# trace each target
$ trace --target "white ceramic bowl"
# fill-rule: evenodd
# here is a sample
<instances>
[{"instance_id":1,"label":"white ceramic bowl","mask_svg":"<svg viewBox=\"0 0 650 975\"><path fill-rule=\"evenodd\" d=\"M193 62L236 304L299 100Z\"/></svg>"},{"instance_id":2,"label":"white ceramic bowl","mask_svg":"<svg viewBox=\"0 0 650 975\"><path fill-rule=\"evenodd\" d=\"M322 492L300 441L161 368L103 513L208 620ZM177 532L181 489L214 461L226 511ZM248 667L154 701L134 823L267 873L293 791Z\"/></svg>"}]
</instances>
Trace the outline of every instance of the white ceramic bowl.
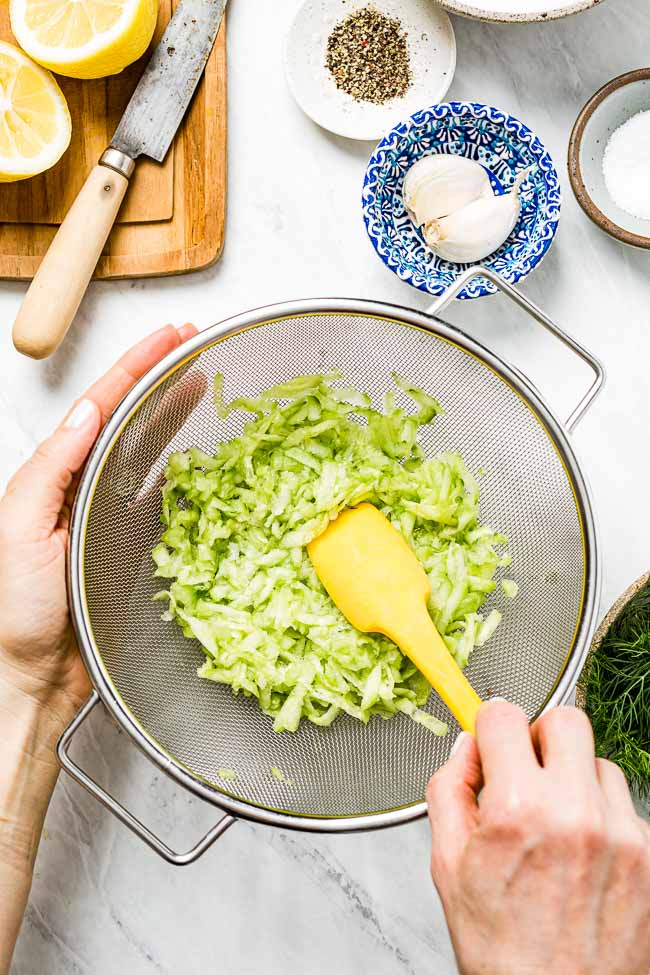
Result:
<instances>
[{"instance_id":1,"label":"white ceramic bowl","mask_svg":"<svg viewBox=\"0 0 650 975\"><path fill-rule=\"evenodd\" d=\"M580 12L597 5L602 0L439 0L442 6L452 12L480 20L504 22L538 22L556 19Z\"/></svg>"},{"instance_id":2,"label":"white ceramic bowl","mask_svg":"<svg viewBox=\"0 0 650 975\"><path fill-rule=\"evenodd\" d=\"M456 41L450 18L433 0L372 0L372 5L387 14L400 20L408 36L410 58L413 81L407 93L382 105L356 101L349 95L338 89L326 65L326 47L331 30L348 15L369 5L369 0L306 0L299 9L288 34L285 50L285 67L288 84L296 100L307 115L324 128L348 138L377 141L399 120L410 115L422 105L442 101L453 79L456 63Z\"/></svg>"},{"instance_id":3,"label":"white ceramic bowl","mask_svg":"<svg viewBox=\"0 0 650 975\"><path fill-rule=\"evenodd\" d=\"M571 135L568 154L569 175L573 190L580 205L590 219L609 235L622 242L643 249L650 249L650 220L638 218L622 209L614 202L607 189L603 172L603 157L609 139L614 131L639 112L650 110L650 68L643 68L618 76L595 93L579 114Z\"/></svg>"}]
</instances>

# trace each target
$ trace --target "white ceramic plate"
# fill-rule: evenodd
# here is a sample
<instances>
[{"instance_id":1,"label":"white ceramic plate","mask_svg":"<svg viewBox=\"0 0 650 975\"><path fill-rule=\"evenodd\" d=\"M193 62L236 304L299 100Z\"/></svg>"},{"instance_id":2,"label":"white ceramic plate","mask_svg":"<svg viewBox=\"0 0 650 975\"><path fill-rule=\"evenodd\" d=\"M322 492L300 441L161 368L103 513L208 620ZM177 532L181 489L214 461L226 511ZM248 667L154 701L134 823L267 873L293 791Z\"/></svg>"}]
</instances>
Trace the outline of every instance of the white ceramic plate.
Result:
<instances>
[{"instance_id":1,"label":"white ceramic plate","mask_svg":"<svg viewBox=\"0 0 650 975\"><path fill-rule=\"evenodd\" d=\"M452 81L456 63L456 48L455 37L449 16L430 0L372 0L372 5L388 15L399 19L408 35L410 60L413 79L411 86L405 95L381 105L356 101L337 87L326 65L327 40L333 28L348 15L370 4L370 0L305 0L294 20L288 34L285 50L285 68L289 86L301 109L322 127L345 137L362 140L376 141L398 121L420 108L442 101Z\"/></svg>"},{"instance_id":2,"label":"white ceramic plate","mask_svg":"<svg viewBox=\"0 0 650 975\"><path fill-rule=\"evenodd\" d=\"M455 13L478 19L505 22L530 22L556 19L585 10L598 4L602 0L439 0L442 6Z\"/></svg>"}]
</instances>

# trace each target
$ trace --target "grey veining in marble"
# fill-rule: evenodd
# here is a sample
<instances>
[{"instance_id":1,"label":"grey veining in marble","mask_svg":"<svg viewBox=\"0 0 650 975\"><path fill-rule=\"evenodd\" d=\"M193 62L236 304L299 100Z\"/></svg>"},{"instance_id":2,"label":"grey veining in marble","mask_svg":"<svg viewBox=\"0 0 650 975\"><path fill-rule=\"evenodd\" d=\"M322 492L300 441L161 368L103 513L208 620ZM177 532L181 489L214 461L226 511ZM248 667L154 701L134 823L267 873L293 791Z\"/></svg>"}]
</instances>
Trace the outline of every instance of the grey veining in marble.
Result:
<instances>
[{"instance_id":1,"label":"grey veining in marble","mask_svg":"<svg viewBox=\"0 0 650 975\"><path fill-rule=\"evenodd\" d=\"M424 822L382 833L324 838L237 823L198 864L180 871L167 867L71 782L61 779L49 814L28 913L15 958L12 975L180 975L278 973L285 975L359 975L451 975L456 969L441 909L428 877L429 834ZM0 423L3 434L0 480L5 481L72 400L121 350L162 322L193 320L201 327L249 307L294 297L336 294L378 298L424 309L428 301L382 268L367 241L359 212L360 183L371 145L352 144L321 131L304 117L284 88L281 39L298 0L264 3L233 0L229 21L229 212L225 255L214 268L194 276L93 285L67 342L51 360L41 364L17 357L11 348L9 329L25 287L2 282L0 299L5 327L0 338ZM621 496L637 493L650 476L646 444L650 409L646 362L650 361L650 259L607 238L582 215L570 192L564 162L570 128L579 109L596 88L620 72L649 63L650 9L646 0L607 0L590 12L553 24L502 26L455 19L459 65L449 98L486 100L517 115L538 132L554 156L564 184L564 211L557 240L545 262L523 287L528 295L606 361L609 380L605 393L576 433L576 445L594 490L605 567L603 609L650 563L650 519L622 518ZM78 759L176 847L188 846L213 821L214 811L176 789L142 759L102 713L94 715L75 746ZM526 370L562 413L569 412L588 376L500 297L455 308L449 319ZM320 208L307 220L306 203L316 200Z\"/></svg>"}]
</instances>

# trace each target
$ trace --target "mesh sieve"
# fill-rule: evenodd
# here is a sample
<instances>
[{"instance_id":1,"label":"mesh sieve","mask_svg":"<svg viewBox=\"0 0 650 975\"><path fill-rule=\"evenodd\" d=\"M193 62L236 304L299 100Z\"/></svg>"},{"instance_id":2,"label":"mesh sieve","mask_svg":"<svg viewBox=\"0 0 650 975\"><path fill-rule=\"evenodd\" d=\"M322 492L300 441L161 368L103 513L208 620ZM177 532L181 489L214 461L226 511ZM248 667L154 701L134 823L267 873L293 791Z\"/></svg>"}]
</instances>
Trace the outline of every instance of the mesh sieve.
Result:
<instances>
[{"instance_id":1,"label":"mesh sieve","mask_svg":"<svg viewBox=\"0 0 650 975\"><path fill-rule=\"evenodd\" d=\"M215 372L225 374L225 398L256 395L269 386L303 373L342 369L348 381L369 393L380 408L394 370L439 397L446 413L422 434L426 454L459 449L470 468L487 470L481 481L482 520L508 535L520 592L515 602L506 600L498 587L485 606L502 610L504 619L494 638L473 654L467 674L480 695L498 694L521 705L531 719L571 690L593 629L598 574L590 498L565 432L528 382L485 350L438 320L383 305L348 300L291 304L242 316L227 330L209 329L138 384L110 421L86 470L73 516L70 579L73 615L86 663L103 702L149 756L184 785L228 811L273 823L328 829L365 827L408 819L421 812L426 780L448 755L457 726L434 692L426 709L451 723L451 735L440 739L402 715L387 722L375 717L367 726L343 715L325 730L303 721L297 733L276 735L255 700L233 695L229 688L197 679L196 670L204 658L199 645L183 637L177 624L160 620L161 606L151 598L163 585L154 578L150 552L160 535L160 483L168 453L195 445L210 453L218 442L238 435L247 417L238 411L222 422L217 416L210 393ZM236 772L235 782L223 782L217 770L226 767ZM278 782L269 770L277 765L294 785Z\"/></svg>"}]
</instances>

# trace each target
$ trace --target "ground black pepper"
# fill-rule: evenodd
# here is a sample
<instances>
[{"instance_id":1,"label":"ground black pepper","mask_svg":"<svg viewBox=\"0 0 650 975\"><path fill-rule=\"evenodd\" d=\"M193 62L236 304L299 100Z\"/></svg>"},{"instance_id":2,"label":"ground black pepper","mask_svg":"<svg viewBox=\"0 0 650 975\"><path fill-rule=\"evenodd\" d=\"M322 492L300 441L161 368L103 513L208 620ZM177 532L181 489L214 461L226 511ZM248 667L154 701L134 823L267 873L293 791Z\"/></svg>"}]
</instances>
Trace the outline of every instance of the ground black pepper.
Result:
<instances>
[{"instance_id":1,"label":"ground black pepper","mask_svg":"<svg viewBox=\"0 0 650 975\"><path fill-rule=\"evenodd\" d=\"M337 87L348 93L356 100L380 104L405 94L410 86L412 78L410 66L407 36L399 20L383 14L376 8L370 5L346 17L336 26L329 37L327 45L326 65L333 76Z\"/></svg>"}]
</instances>

